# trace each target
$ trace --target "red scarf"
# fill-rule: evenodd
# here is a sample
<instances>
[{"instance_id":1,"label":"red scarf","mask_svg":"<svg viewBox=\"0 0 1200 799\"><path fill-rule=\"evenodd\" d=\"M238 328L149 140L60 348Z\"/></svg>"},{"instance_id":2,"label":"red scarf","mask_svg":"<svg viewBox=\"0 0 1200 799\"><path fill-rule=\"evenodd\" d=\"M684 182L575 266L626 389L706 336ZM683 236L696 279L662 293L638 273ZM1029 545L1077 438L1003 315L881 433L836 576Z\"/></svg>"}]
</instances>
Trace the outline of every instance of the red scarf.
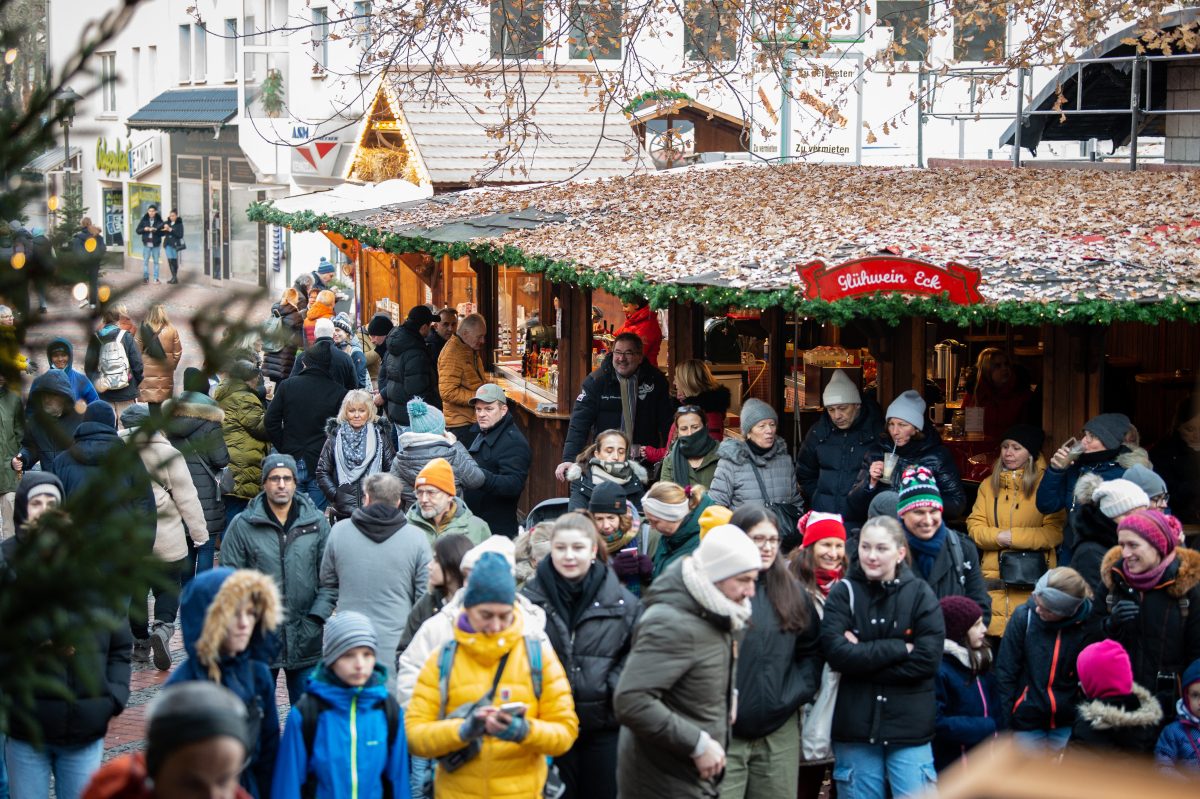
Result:
<instances>
[{"instance_id":1,"label":"red scarf","mask_svg":"<svg viewBox=\"0 0 1200 799\"><path fill-rule=\"evenodd\" d=\"M828 596L831 589L835 583L843 579L845 572L844 568L840 568L835 570L828 570L817 567L814 572L814 575L817 585L823 596Z\"/></svg>"}]
</instances>

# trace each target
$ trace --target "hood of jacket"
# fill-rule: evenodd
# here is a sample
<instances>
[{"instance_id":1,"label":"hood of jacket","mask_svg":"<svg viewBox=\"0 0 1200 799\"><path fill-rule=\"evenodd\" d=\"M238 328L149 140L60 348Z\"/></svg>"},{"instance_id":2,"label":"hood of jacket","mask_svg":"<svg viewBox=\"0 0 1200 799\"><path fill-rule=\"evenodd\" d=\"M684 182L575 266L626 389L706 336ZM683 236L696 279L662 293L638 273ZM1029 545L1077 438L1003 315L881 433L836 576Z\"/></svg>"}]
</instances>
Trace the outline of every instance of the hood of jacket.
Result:
<instances>
[{"instance_id":1,"label":"hood of jacket","mask_svg":"<svg viewBox=\"0 0 1200 799\"><path fill-rule=\"evenodd\" d=\"M189 657L195 659L214 681L220 682L221 665L223 661L235 659L220 655L220 647L230 622L239 606L248 600L259 608L260 618L244 656L268 663L274 658L275 640L268 634L277 629L282 620L282 607L278 589L271 578L254 570L219 567L200 573L190 581L181 598L179 616L184 647Z\"/></svg>"},{"instance_id":2,"label":"hood of jacket","mask_svg":"<svg viewBox=\"0 0 1200 799\"><path fill-rule=\"evenodd\" d=\"M374 503L365 507L356 508L351 515L351 519L356 529L364 535L376 543L383 543L409 522L408 518L404 511L397 507L392 507L378 503Z\"/></svg>"},{"instance_id":3,"label":"hood of jacket","mask_svg":"<svg viewBox=\"0 0 1200 799\"><path fill-rule=\"evenodd\" d=\"M732 621L730 617L713 613L700 604L687 588L683 573L683 564L685 559L679 559L672 563L654 580L646 591L642 601L643 607L647 609L657 604L661 604L704 620L726 633L732 630Z\"/></svg>"},{"instance_id":4,"label":"hood of jacket","mask_svg":"<svg viewBox=\"0 0 1200 799\"><path fill-rule=\"evenodd\" d=\"M787 445L781 436L777 436L771 449L766 456L759 456L752 453L747 443L742 439L727 438L722 441L718 448L718 455L720 459L727 460L736 465L740 466L750 463L760 467L765 466L770 461L781 455L787 457Z\"/></svg>"},{"instance_id":5,"label":"hood of jacket","mask_svg":"<svg viewBox=\"0 0 1200 799\"><path fill-rule=\"evenodd\" d=\"M1132 467L1138 465L1153 469L1147 450L1139 446L1140 447L1125 448L1123 452L1117 456L1116 461L1122 468L1127 470Z\"/></svg>"},{"instance_id":6,"label":"hood of jacket","mask_svg":"<svg viewBox=\"0 0 1200 799\"><path fill-rule=\"evenodd\" d=\"M453 500L456 506L456 510L447 527L439 531L432 523L421 515L419 506L416 502L410 507L406 515L408 521L427 533L438 535L457 532L461 532L465 534L468 521L476 517L461 497L454 496Z\"/></svg>"},{"instance_id":7,"label":"hood of jacket","mask_svg":"<svg viewBox=\"0 0 1200 799\"><path fill-rule=\"evenodd\" d=\"M1200 552L1177 546L1175 564L1167 569L1162 579L1168 579L1174 570L1174 578L1165 589L1172 598L1179 599L1185 596L1200 583ZM1114 546L1106 554L1101 565L1100 576L1108 590L1112 591L1114 587L1114 571L1122 561L1121 546Z\"/></svg>"},{"instance_id":8,"label":"hood of jacket","mask_svg":"<svg viewBox=\"0 0 1200 799\"><path fill-rule=\"evenodd\" d=\"M83 422L75 429L74 442L68 451L74 459L81 464L95 466L100 464L113 448L123 444L115 428L99 422Z\"/></svg>"},{"instance_id":9,"label":"hood of jacket","mask_svg":"<svg viewBox=\"0 0 1200 799\"><path fill-rule=\"evenodd\" d=\"M730 390L722 384L714 389L707 390L694 397L687 397L682 404L693 404L698 406L706 413L723 413L727 412L732 403L732 396Z\"/></svg>"},{"instance_id":10,"label":"hood of jacket","mask_svg":"<svg viewBox=\"0 0 1200 799\"><path fill-rule=\"evenodd\" d=\"M646 470L638 461L628 461L633 477L640 481L642 486L646 486L648 475ZM584 468L588 464L577 461L569 466L567 473L567 477L568 481L574 481L580 479L584 473Z\"/></svg>"},{"instance_id":11,"label":"hood of jacket","mask_svg":"<svg viewBox=\"0 0 1200 799\"><path fill-rule=\"evenodd\" d=\"M388 694L386 671L382 664L377 664L373 673L364 686L356 688L340 683L327 667L322 666L314 670L307 683L306 692L311 693L323 700L335 709L348 713L352 702L357 697L359 707L373 708L386 701Z\"/></svg>"},{"instance_id":12,"label":"hood of jacket","mask_svg":"<svg viewBox=\"0 0 1200 799\"><path fill-rule=\"evenodd\" d=\"M68 376L65 371L57 369L50 369L35 379L31 385L29 406L32 407L34 397L38 394L52 394L64 397L68 400L68 406L63 415L74 413L73 405L74 401L74 393Z\"/></svg>"},{"instance_id":13,"label":"hood of jacket","mask_svg":"<svg viewBox=\"0 0 1200 799\"><path fill-rule=\"evenodd\" d=\"M74 348L70 341L64 337L56 337L47 344L46 351L47 360L49 363L52 350L65 349L68 357L67 369L71 369L73 365Z\"/></svg>"},{"instance_id":14,"label":"hood of jacket","mask_svg":"<svg viewBox=\"0 0 1200 799\"><path fill-rule=\"evenodd\" d=\"M52 473L45 471L29 471L23 476L17 486L13 502L13 518L14 526L19 537L27 518L27 505L29 492L37 485L50 484L56 486L64 500L66 492L60 479Z\"/></svg>"},{"instance_id":15,"label":"hood of jacket","mask_svg":"<svg viewBox=\"0 0 1200 799\"><path fill-rule=\"evenodd\" d=\"M213 398L196 392L184 392L177 397L167 400L163 405L162 412L169 420L165 427L169 438L188 438L207 422L219 425L224 421L225 413Z\"/></svg>"},{"instance_id":16,"label":"hood of jacket","mask_svg":"<svg viewBox=\"0 0 1200 799\"><path fill-rule=\"evenodd\" d=\"M430 433L418 433L410 431L399 434L397 452L398 457L402 452L419 448L450 449L457 440L452 433L448 432L442 435ZM432 458L440 456L435 454L428 457ZM439 457L447 457L443 455Z\"/></svg>"},{"instance_id":17,"label":"hood of jacket","mask_svg":"<svg viewBox=\"0 0 1200 799\"><path fill-rule=\"evenodd\" d=\"M960 664L970 671L972 669L969 650L964 646L950 639L944 639L944 655L948 658L952 659Z\"/></svg>"},{"instance_id":18,"label":"hood of jacket","mask_svg":"<svg viewBox=\"0 0 1200 799\"><path fill-rule=\"evenodd\" d=\"M1096 699L1080 703L1077 708L1077 715L1097 730L1131 727L1147 727L1156 725L1162 720L1163 714L1162 708L1158 701L1146 688L1134 683L1132 695Z\"/></svg>"}]
</instances>

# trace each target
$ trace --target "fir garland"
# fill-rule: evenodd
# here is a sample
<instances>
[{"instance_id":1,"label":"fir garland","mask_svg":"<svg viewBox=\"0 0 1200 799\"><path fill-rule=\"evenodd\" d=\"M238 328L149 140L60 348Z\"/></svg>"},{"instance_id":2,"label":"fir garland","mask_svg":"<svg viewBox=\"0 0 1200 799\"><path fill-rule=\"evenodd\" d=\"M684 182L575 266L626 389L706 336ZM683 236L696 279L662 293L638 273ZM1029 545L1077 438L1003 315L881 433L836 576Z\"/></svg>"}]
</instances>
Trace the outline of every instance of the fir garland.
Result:
<instances>
[{"instance_id":1,"label":"fir garland","mask_svg":"<svg viewBox=\"0 0 1200 799\"><path fill-rule=\"evenodd\" d=\"M643 275L627 278L542 256L528 255L513 245L486 242L444 242L387 232L310 211L286 213L267 203L255 203L247 210L250 221L287 227L297 232L330 231L374 249L396 254L420 252L439 258L446 254L453 259L468 257L490 265L505 265L544 275L549 281L605 291L619 297L643 296L649 299L652 308L663 308L674 302L691 302L709 306L732 306L757 309L780 308L814 320L842 326L857 318L872 318L896 327L905 316L933 318L963 326L999 320L1017 326L1077 323L1107 325L1117 322L1156 323L1162 321L1200 322L1200 304L1171 299L1149 303L1080 298L1076 303L1006 301L969 306L950 303L946 297L915 297L892 294L880 294L834 301L806 300L798 289L761 290L652 282Z\"/></svg>"},{"instance_id":2,"label":"fir garland","mask_svg":"<svg viewBox=\"0 0 1200 799\"><path fill-rule=\"evenodd\" d=\"M659 89L646 91L632 99L629 103L622 107L622 111L627 114L631 114L644 104L651 101L658 102L662 102L670 100L682 100L690 102L694 101L687 93L671 90Z\"/></svg>"}]
</instances>

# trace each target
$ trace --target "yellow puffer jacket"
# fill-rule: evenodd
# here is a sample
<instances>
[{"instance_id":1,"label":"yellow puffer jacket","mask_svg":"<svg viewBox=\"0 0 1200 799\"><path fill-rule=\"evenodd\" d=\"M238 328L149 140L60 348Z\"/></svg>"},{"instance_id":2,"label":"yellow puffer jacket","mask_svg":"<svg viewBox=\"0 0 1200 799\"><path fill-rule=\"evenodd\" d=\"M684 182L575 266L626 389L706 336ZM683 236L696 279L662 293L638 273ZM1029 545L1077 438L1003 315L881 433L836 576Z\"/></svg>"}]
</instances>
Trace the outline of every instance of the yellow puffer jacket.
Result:
<instances>
[{"instance_id":1,"label":"yellow puffer jacket","mask_svg":"<svg viewBox=\"0 0 1200 799\"><path fill-rule=\"evenodd\" d=\"M480 386L487 382L481 356L465 344L456 333L449 338L443 348L437 364L438 374L438 390L441 398L446 427L452 428L475 423L474 409L468 404Z\"/></svg>"},{"instance_id":2,"label":"yellow puffer jacket","mask_svg":"<svg viewBox=\"0 0 1200 799\"><path fill-rule=\"evenodd\" d=\"M540 700L535 698L528 654L523 636L524 625L518 605L514 623L501 633L492 635L465 632L455 626L454 634L458 644L449 681L447 714L464 704L474 703L490 689L501 657L510 652L493 703L526 702L529 733L522 743L511 743L485 734L480 753L454 772L437 769L434 790L435 799L498 798L531 799L541 796L547 773L547 756L561 756L573 746L579 730L571 690L563 668L549 643L542 640L543 687ZM406 734L410 751L420 757L437 758L465 747L459 735L462 719L440 720L439 647L424 665L405 715Z\"/></svg>"},{"instance_id":3,"label":"yellow puffer jacket","mask_svg":"<svg viewBox=\"0 0 1200 799\"><path fill-rule=\"evenodd\" d=\"M1025 470L1001 471L999 495L993 487L991 477L982 481L974 507L967 521L968 534L980 550L982 572L992 600L992 614L988 635L1001 636L1011 615L1029 599L1031 590L1007 587L1000 582L1000 554L1003 549L998 542L998 536L1004 529L1012 532L1012 550L1041 550L1047 557L1050 569L1057 565L1055 549L1062 541L1062 532L1066 516L1063 510L1045 516L1036 508L1037 483L1028 497L1020 491ZM1039 456L1039 485L1046 468L1045 460Z\"/></svg>"}]
</instances>

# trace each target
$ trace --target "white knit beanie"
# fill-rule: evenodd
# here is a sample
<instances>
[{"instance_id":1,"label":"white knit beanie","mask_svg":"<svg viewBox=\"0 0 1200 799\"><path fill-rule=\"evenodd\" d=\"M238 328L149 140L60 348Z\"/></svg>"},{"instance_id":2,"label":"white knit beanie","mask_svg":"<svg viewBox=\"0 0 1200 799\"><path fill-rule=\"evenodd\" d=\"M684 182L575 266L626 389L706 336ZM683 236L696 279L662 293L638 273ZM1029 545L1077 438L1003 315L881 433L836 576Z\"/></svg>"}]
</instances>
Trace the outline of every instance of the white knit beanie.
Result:
<instances>
[{"instance_id":1,"label":"white knit beanie","mask_svg":"<svg viewBox=\"0 0 1200 799\"><path fill-rule=\"evenodd\" d=\"M827 407L832 405L851 404L861 404L862 400L859 390L845 372L839 369L834 372L822 395L823 405Z\"/></svg>"},{"instance_id":2,"label":"white knit beanie","mask_svg":"<svg viewBox=\"0 0 1200 799\"><path fill-rule=\"evenodd\" d=\"M919 430L923 429L926 422L926 403L918 392L910 389L904 392L889 405L885 415L885 419L897 418L911 425Z\"/></svg>"},{"instance_id":3,"label":"white knit beanie","mask_svg":"<svg viewBox=\"0 0 1200 799\"><path fill-rule=\"evenodd\" d=\"M746 572L761 570L762 563L758 548L750 539L741 528L728 524L714 527L702 540L694 555L697 564L711 582L715 583Z\"/></svg>"},{"instance_id":4,"label":"white knit beanie","mask_svg":"<svg viewBox=\"0 0 1200 799\"><path fill-rule=\"evenodd\" d=\"M493 535L464 554L460 563L460 568L463 572L473 569L481 556L486 552L496 552L502 555L508 562L511 567L515 566L515 546L513 540L501 535Z\"/></svg>"},{"instance_id":5,"label":"white knit beanie","mask_svg":"<svg viewBox=\"0 0 1200 799\"><path fill-rule=\"evenodd\" d=\"M321 338L332 338L334 327L332 320L328 318L322 318L317 320L314 326L314 339Z\"/></svg>"},{"instance_id":6,"label":"white knit beanie","mask_svg":"<svg viewBox=\"0 0 1200 799\"><path fill-rule=\"evenodd\" d=\"M1143 490L1134 482L1124 479L1118 479L1103 482L1093 493L1093 500L1104 515L1111 519L1140 508L1148 508L1150 504L1149 498Z\"/></svg>"}]
</instances>

